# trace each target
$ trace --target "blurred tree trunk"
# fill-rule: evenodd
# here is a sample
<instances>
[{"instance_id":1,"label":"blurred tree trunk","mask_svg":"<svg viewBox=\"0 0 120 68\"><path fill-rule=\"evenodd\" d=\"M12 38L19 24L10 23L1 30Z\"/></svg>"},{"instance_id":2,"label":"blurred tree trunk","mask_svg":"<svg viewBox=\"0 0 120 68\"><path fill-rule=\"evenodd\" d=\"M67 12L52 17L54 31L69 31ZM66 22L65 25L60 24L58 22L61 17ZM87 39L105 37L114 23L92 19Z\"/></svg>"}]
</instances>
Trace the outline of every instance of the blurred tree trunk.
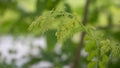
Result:
<instances>
[{"instance_id":1,"label":"blurred tree trunk","mask_svg":"<svg viewBox=\"0 0 120 68\"><path fill-rule=\"evenodd\" d=\"M80 53L81 50L84 45L84 38L86 33L84 32L82 32L80 39L80 44L79 42L78 48L76 52L75 58L74 59L73 64L71 68L78 68L79 66L79 60L81 56ZM90 11L88 11L90 3L90 0L86 0L86 2L84 10L83 18L82 22L84 26L87 24L88 12Z\"/></svg>"}]
</instances>

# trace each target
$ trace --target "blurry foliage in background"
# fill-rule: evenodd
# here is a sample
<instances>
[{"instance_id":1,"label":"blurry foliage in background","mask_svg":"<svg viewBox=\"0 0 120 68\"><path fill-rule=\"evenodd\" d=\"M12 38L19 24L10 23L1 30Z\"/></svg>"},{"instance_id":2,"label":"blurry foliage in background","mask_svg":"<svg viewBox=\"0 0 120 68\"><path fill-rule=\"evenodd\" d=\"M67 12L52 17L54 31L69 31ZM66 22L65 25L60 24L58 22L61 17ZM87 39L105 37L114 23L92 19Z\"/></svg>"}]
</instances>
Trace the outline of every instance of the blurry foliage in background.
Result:
<instances>
[{"instance_id":1,"label":"blurry foliage in background","mask_svg":"<svg viewBox=\"0 0 120 68\"><path fill-rule=\"evenodd\" d=\"M6 35L18 36L23 35L34 35L35 37L46 36L47 46L46 50L44 50L40 48L42 57L31 57L30 61L26 63L21 67L24 68L28 68L33 65L43 60L45 60L53 63L54 64L54 68L63 68L64 65L69 65L72 63L76 49L77 48L79 43L75 41L79 41L79 37L76 33L80 34L78 30L82 30L77 28L81 27L84 28L81 23L77 23L82 19L83 14L83 10L85 2L85 0L75 0L77 1L71 0L0 0L0 34L1 36ZM120 1L118 0L91 0L91 3L89 7L88 24L88 26L93 26L96 28L96 32L93 31L92 34L96 34L91 38L91 37L87 36L85 42L85 44L86 48L84 48L90 55L86 60L86 56L82 56L80 59L79 68L86 68L88 63L88 67L95 68L96 62L95 63L93 60L94 56L99 56L96 58L102 58L100 63L98 64L102 66L99 68L104 68L104 62L108 61L109 60L110 61L106 63L107 68L119 68L120 66L120 60L117 56L111 59L111 54L109 59L109 52L114 52L115 56L117 51L116 49L117 48L119 49L118 51L120 51L120 44L119 46L120 36ZM54 49L57 45L55 44L58 44L57 40L58 38L61 42L66 41L62 44L61 48L61 52L62 53L58 54L54 51ZM1 62L0 64L0 68L16 68L16 65L14 65L14 62L10 64L6 64L5 62ZM99 49L97 50L96 45L96 39L91 39L95 37L100 38L104 40L99 40L102 42L97 41L101 46L102 44L101 49ZM104 39L107 38L114 41L117 41L118 46L112 42ZM100 50L103 54L101 57L97 54L94 52L99 52L97 51ZM64 12L54 12L55 9L62 10L66 11ZM28 29L31 24L33 25L32 26L33 31L29 31ZM67 56L67 59L63 60L61 59L63 55ZM37 18L39 23L38 23L32 24L33 23L31 22L36 21ZM100 33L100 35L104 34L104 37L99 36ZM74 24L78 26L73 26L70 24ZM75 17L78 16L77 20L73 17ZM40 32L45 32L44 35ZM47 13L50 9L51 12ZM92 61L93 61L93 62L89 63L89 61ZM38 24L41 22L43 24ZM57 38L55 35L56 32ZM110 46L107 45L111 44L110 45ZM114 60L118 59L117 60L117 61ZM54 14L57 13L59 14ZM53 24L56 23L58 24ZM111 48L106 48L109 47ZM107 49L108 51L105 50Z\"/></svg>"}]
</instances>

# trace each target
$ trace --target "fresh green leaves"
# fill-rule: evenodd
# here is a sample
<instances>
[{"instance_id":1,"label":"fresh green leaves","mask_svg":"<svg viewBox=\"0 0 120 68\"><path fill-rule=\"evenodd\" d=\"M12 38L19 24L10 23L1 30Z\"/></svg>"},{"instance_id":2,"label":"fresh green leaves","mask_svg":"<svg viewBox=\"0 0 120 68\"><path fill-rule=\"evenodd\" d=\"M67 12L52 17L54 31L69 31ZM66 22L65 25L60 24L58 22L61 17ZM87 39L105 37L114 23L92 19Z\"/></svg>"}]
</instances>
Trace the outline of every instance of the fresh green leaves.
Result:
<instances>
[{"instance_id":1,"label":"fresh green leaves","mask_svg":"<svg viewBox=\"0 0 120 68\"><path fill-rule=\"evenodd\" d=\"M120 51L120 45L115 43L118 43L115 41L111 41L110 39L108 40L109 39L103 40L104 39L99 37L102 37L98 35L100 34L97 34L95 30L93 33L91 29L92 34L91 32L91 34L86 36L86 38L85 45L86 43L85 47L85 51L89 53L88 54L87 60L90 61L88 65L88 68L96 68L97 66L101 68L106 68L106 64L110 59L108 58L119 57L120 55L119 56ZM93 36L94 34L94 38Z\"/></svg>"},{"instance_id":2,"label":"fresh green leaves","mask_svg":"<svg viewBox=\"0 0 120 68\"><path fill-rule=\"evenodd\" d=\"M105 41L101 41L101 48L100 51L101 49L101 54L105 54L109 52L110 50L110 40L103 40Z\"/></svg>"},{"instance_id":3,"label":"fresh green leaves","mask_svg":"<svg viewBox=\"0 0 120 68\"><path fill-rule=\"evenodd\" d=\"M70 37L77 32L82 31L84 30L84 26L80 23L79 18L80 20L79 16L73 15L75 14L68 13L64 11L60 11L57 10L53 11L47 11L45 12L39 17L30 25L29 30L36 31L38 33L42 34L51 29L56 29L57 30L56 35L59 42L64 42L65 41Z\"/></svg>"},{"instance_id":4,"label":"fresh green leaves","mask_svg":"<svg viewBox=\"0 0 120 68\"><path fill-rule=\"evenodd\" d=\"M95 66L97 63L93 61L94 62L90 62L88 65L88 68L95 68Z\"/></svg>"},{"instance_id":5,"label":"fresh green leaves","mask_svg":"<svg viewBox=\"0 0 120 68\"><path fill-rule=\"evenodd\" d=\"M111 41L107 39L108 40L103 40L103 36L102 33L98 32L97 31L96 29L90 26L85 26L82 24L81 23L79 19L80 19L79 16L69 13L68 13L64 11L53 10L51 11L47 11L45 12L39 17L30 25L29 30L36 31L36 33L40 34L44 34L46 31L46 34L48 30L55 30L54 34L52 32L52 36L55 34L56 35L59 42L62 43L64 42L71 37L76 33L82 31L86 32L88 35L86 36L85 47L86 52L88 52L88 55L87 60L91 62L88 64L88 68L97 68L95 67L105 68L106 66L106 64L111 56L117 56L120 52L120 46L115 44L117 42L114 42L114 44L110 44L112 43ZM55 42L49 43L51 42L48 43L52 45L53 48L55 44ZM49 39L53 37L47 36L48 40L50 41L51 40ZM51 47L50 49L52 49ZM55 40L55 37L54 38Z\"/></svg>"}]
</instances>

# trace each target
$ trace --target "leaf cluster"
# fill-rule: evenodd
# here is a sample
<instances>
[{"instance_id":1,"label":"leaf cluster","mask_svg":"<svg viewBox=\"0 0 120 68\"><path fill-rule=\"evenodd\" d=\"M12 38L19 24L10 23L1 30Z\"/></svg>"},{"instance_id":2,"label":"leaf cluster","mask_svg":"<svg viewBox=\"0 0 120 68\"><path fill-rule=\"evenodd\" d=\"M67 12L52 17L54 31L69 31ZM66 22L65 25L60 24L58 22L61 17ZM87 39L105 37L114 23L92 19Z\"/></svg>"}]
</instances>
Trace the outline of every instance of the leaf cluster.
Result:
<instances>
[{"instance_id":1,"label":"leaf cluster","mask_svg":"<svg viewBox=\"0 0 120 68\"><path fill-rule=\"evenodd\" d=\"M68 12L55 10L56 11L52 10L54 11L47 11L45 12L40 16L30 25L29 30L35 31L35 33L43 34L44 33L49 30L54 29L56 30L56 34L54 35L56 35L59 42L63 42L64 41L70 37L74 34L80 31L84 31L85 30L83 25L81 24L79 18L80 20L79 16L69 13Z\"/></svg>"}]
</instances>

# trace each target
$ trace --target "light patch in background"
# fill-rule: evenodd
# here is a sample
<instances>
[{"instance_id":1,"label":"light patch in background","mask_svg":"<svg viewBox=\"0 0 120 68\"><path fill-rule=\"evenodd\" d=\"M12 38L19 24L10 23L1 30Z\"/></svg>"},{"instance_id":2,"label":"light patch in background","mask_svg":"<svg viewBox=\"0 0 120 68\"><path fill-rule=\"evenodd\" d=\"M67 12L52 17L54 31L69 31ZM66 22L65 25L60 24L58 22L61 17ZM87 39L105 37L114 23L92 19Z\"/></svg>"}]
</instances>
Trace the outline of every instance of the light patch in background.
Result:
<instances>
[{"instance_id":1,"label":"light patch in background","mask_svg":"<svg viewBox=\"0 0 120 68\"><path fill-rule=\"evenodd\" d=\"M42 61L36 64L29 68L53 68L54 65L50 62L46 61Z\"/></svg>"},{"instance_id":2,"label":"light patch in background","mask_svg":"<svg viewBox=\"0 0 120 68\"><path fill-rule=\"evenodd\" d=\"M18 7L24 11L29 12L35 12L36 8L36 1L38 0L18 0Z\"/></svg>"},{"instance_id":3,"label":"light patch in background","mask_svg":"<svg viewBox=\"0 0 120 68\"><path fill-rule=\"evenodd\" d=\"M74 9L79 7L80 6L84 6L85 0L66 0L66 1L70 6L71 7Z\"/></svg>"},{"instance_id":4,"label":"light patch in background","mask_svg":"<svg viewBox=\"0 0 120 68\"><path fill-rule=\"evenodd\" d=\"M8 64L10 64L14 59L15 62L18 67L22 66L22 65L30 60L29 54L30 55L35 56L40 55L40 51L39 47L41 47L43 49L47 48L46 47L46 42L44 37L34 38L29 36L27 37L22 36L18 37L15 39L11 36L4 36L0 37L0 55L1 53L0 58L1 62L4 61Z\"/></svg>"}]
</instances>

